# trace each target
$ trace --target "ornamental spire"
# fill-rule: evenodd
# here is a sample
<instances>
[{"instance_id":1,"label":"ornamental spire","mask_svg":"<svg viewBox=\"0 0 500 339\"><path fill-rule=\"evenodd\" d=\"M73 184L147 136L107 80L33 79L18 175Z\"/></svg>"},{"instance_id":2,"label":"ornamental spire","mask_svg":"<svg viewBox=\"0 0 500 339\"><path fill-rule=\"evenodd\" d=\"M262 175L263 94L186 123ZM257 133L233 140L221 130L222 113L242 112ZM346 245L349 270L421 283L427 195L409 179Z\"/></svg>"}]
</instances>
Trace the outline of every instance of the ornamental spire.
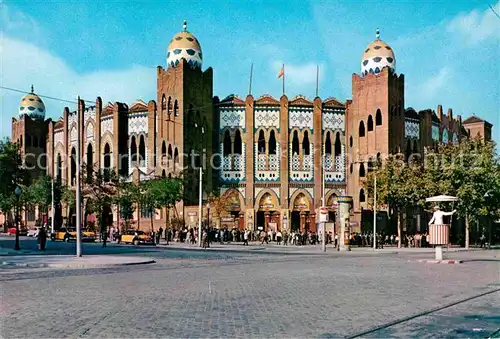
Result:
<instances>
[{"instance_id":1,"label":"ornamental spire","mask_svg":"<svg viewBox=\"0 0 500 339\"><path fill-rule=\"evenodd\" d=\"M31 92L33 95L34 91L34 87L32 83L31 85Z\"/></svg>"},{"instance_id":2,"label":"ornamental spire","mask_svg":"<svg viewBox=\"0 0 500 339\"><path fill-rule=\"evenodd\" d=\"M380 30L378 27L376 30L376 40L380 40Z\"/></svg>"},{"instance_id":3,"label":"ornamental spire","mask_svg":"<svg viewBox=\"0 0 500 339\"><path fill-rule=\"evenodd\" d=\"M186 33L187 31L187 20L184 20L183 25L183 29Z\"/></svg>"}]
</instances>

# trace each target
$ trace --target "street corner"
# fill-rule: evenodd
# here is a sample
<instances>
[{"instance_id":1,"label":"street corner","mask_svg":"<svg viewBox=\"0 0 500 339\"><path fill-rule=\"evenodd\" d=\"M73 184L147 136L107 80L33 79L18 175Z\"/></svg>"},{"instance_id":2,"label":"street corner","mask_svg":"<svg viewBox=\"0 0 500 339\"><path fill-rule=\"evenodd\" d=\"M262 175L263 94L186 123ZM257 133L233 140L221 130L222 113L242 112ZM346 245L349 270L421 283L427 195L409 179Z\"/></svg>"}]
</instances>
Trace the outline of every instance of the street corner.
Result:
<instances>
[{"instance_id":1,"label":"street corner","mask_svg":"<svg viewBox=\"0 0 500 339\"><path fill-rule=\"evenodd\" d=\"M126 266L152 264L157 262L151 258L126 256L91 255L82 257L70 256L54 256L46 255L44 256L13 256L3 259L0 264L0 269L27 268L58 268L79 269L102 268L106 268Z\"/></svg>"},{"instance_id":2,"label":"street corner","mask_svg":"<svg viewBox=\"0 0 500 339\"><path fill-rule=\"evenodd\" d=\"M455 260L457 259L449 260L444 260L426 259L422 259L418 260L409 260L408 262L418 263L429 264L461 264L465 262L462 260Z\"/></svg>"}]
</instances>

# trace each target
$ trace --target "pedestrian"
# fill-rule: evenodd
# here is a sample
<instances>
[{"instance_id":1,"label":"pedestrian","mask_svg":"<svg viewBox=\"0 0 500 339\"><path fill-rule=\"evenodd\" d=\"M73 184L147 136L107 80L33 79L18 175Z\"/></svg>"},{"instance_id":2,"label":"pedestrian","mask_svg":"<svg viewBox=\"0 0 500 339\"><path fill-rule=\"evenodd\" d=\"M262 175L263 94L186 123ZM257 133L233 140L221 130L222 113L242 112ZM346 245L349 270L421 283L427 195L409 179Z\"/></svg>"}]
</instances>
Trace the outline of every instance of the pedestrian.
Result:
<instances>
[{"instance_id":1,"label":"pedestrian","mask_svg":"<svg viewBox=\"0 0 500 339\"><path fill-rule=\"evenodd\" d=\"M246 229L243 235L243 244L244 246L248 246L249 231L247 230Z\"/></svg>"},{"instance_id":2,"label":"pedestrian","mask_svg":"<svg viewBox=\"0 0 500 339\"><path fill-rule=\"evenodd\" d=\"M282 237L282 233L278 230L277 234L276 235L276 239L277 245L281 245Z\"/></svg>"},{"instance_id":3,"label":"pedestrian","mask_svg":"<svg viewBox=\"0 0 500 339\"><path fill-rule=\"evenodd\" d=\"M46 243L46 239L47 237L46 232L44 227L41 227L38 233L38 237L39 249L42 251L46 250L45 249Z\"/></svg>"},{"instance_id":4,"label":"pedestrian","mask_svg":"<svg viewBox=\"0 0 500 339\"><path fill-rule=\"evenodd\" d=\"M159 244L163 234L163 229L160 225L160 227L158 231L157 243Z\"/></svg>"}]
</instances>

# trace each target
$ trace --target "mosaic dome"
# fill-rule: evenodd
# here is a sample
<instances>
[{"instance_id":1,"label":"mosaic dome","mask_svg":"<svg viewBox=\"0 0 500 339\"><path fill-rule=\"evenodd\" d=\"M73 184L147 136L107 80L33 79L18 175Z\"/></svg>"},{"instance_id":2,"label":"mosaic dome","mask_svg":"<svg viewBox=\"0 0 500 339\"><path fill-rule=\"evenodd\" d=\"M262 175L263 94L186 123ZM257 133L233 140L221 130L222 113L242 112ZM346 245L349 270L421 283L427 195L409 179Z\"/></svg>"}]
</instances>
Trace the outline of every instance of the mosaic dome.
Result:
<instances>
[{"instance_id":1,"label":"mosaic dome","mask_svg":"<svg viewBox=\"0 0 500 339\"><path fill-rule=\"evenodd\" d=\"M194 35L187 31L187 23L185 20L183 26L184 30L175 35L171 41L168 47L167 56L167 67L176 67L180 63L182 58L184 58L190 66L194 68L198 67L201 68L202 64L202 53L200 45L198 41Z\"/></svg>"},{"instance_id":2,"label":"mosaic dome","mask_svg":"<svg viewBox=\"0 0 500 339\"><path fill-rule=\"evenodd\" d=\"M39 96L35 94L33 90L33 85L31 88L31 92L25 96L20 100L19 109L19 117L28 116L34 120L45 120L45 106L43 102Z\"/></svg>"},{"instance_id":3,"label":"mosaic dome","mask_svg":"<svg viewBox=\"0 0 500 339\"><path fill-rule=\"evenodd\" d=\"M384 67L389 67L391 70L396 71L396 61L393 49L386 43L380 39L379 29L377 29L376 37L375 41L368 45L364 52L361 62L361 73L363 76L372 73L377 74L381 72Z\"/></svg>"}]
</instances>

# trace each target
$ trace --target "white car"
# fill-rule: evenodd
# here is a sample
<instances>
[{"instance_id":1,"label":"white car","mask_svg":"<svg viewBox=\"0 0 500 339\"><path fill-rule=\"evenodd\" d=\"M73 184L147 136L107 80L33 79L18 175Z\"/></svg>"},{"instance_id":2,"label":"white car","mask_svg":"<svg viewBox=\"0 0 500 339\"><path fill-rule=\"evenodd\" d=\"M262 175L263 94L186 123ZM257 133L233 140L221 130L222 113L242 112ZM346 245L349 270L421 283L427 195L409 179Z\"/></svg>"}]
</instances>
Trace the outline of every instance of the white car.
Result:
<instances>
[{"instance_id":1,"label":"white car","mask_svg":"<svg viewBox=\"0 0 500 339\"><path fill-rule=\"evenodd\" d=\"M37 237L39 232L40 227L37 227L33 229L29 229L27 233L27 236L32 237Z\"/></svg>"}]
</instances>

